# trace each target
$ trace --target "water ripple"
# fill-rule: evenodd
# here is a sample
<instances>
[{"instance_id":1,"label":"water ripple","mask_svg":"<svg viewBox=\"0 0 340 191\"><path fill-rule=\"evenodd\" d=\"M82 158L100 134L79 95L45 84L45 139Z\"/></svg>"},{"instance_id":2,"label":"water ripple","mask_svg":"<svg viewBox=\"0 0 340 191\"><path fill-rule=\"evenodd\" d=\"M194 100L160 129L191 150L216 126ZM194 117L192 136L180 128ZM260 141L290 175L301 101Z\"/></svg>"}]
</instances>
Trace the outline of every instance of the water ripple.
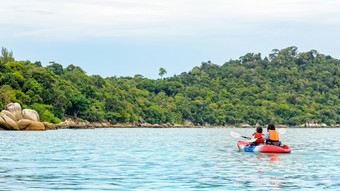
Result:
<instances>
[{"instance_id":1,"label":"water ripple","mask_svg":"<svg viewBox=\"0 0 340 191\"><path fill-rule=\"evenodd\" d=\"M253 190L288 190L292 189L303 190L319 190L323 189L340 190L340 167L338 146L340 142L335 135L339 134L340 129L287 129L287 133L281 136L281 140L292 147L292 154L260 154L239 152L236 145L237 139L230 137L230 131L235 131L243 135L250 135L255 129L120 129L65 130L38 132L0 132L0 149L1 153L0 162L0 190L152 190Z\"/></svg>"}]
</instances>

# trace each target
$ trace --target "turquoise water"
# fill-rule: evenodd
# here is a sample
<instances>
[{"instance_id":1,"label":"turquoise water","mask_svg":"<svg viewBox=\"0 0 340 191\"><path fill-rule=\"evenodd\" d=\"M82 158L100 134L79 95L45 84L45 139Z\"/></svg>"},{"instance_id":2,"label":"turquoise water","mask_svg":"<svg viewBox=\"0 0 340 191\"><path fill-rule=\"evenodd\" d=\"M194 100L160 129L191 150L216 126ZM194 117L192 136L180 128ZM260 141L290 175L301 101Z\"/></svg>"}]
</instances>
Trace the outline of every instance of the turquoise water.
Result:
<instances>
[{"instance_id":1,"label":"turquoise water","mask_svg":"<svg viewBox=\"0 0 340 191\"><path fill-rule=\"evenodd\" d=\"M254 129L216 129L212 128L196 129L191 128L177 129L142 129L119 129L62 130L41 132L12 132L4 131L0 132L1 155L0 160L0 190L153 190L280 190L289 190L293 189L302 190L340 190L340 129L287 129L287 133L281 136L281 140L292 147L292 154L260 154L239 152L236 145L237 139L230 136L230 131L234 131L244 135L250 135Z\"/></svg>"}]
</instances>

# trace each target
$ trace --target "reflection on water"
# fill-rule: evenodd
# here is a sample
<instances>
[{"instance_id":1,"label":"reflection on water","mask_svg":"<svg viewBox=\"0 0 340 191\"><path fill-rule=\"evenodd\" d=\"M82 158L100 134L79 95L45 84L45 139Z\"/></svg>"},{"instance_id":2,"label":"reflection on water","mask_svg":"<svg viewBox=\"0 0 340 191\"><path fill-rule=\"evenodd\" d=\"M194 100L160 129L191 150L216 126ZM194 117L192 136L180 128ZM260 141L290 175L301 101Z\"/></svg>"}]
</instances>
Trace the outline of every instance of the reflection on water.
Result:
<instances>
[{"instance_id":1,"label":"reflection on water","mask_svg":"<svg viewBox=\"0 0 340 191\"><path fill-rule=\"evenodd\" d=\"M280 188L282 184L282 179L277 177L271 177L270 184L269 188Z\"/></svg>"},{"instance_id":2,"label":"reflection on water","mask_svg":"<svg viewBox=\"0 0 340 191\"><path fill-rule=\"evenodd\" d=\"M275 153L269 153L269 155L268 155L270 159L270 161L269 159L270 163L276 162L280 160L279 158L279 154Z\"/></svg>"},{"instance_id":3,"label":"reflection on water","mask_svg":"<svg viewBox=\"0 0 340 191\"><path fill-rule=\"evenodd\" d=\"M280 161L279 156L281 155L277 153L256 153L256 158L261 159L268 159L269 163L271 163L275 162Z\"/></svg>"},{"instance_id":4,"label":"reflection on water","mask_svg":"<svg viewBox=\"0 0 340 191\"><path fill-rule=\"evenodd\" d=\"M287 154L267 153L256 153L256 157L255 158L259 160L258 163L267 164L268 168L267 169L258 171L258 174L262 176L262 178L265 177L269 179L269 185L265 187L272 188L280 188L282 184L282 178L279 178L275 173L271 174L273 171L273 168L269 168L272 167L276 168L275 167L275 165L271 163L279 162L280 160L280 155L285 155ZM262 180L263 179L258 180L261 182ZM272 172L271 173L267 173L270 172ZM274 172L275 170L274 168Z\"/></svg>"}]
</instances>

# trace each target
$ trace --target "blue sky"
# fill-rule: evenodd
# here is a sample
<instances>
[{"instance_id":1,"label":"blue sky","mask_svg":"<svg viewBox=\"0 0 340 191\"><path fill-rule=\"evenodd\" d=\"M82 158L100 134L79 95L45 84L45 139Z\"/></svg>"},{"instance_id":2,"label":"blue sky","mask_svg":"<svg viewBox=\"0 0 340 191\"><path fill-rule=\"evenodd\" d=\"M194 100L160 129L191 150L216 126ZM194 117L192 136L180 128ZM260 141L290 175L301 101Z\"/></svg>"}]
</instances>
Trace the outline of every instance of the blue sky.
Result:
<instances>
[{"instance_id":1,"label":"blue sky","mask_svg":"<svg viewBox=\"0 0 340 191\"><path fill-rule=\"evenodd\" d=\"M330 55L336 58L340 59L340 1L334 0L142 0L2 0L0 8L0 46L13 51L16 60L41 61L44 66L49 65L49 61L54 61L66 67L70 64L80 66L90 75L97 74L103 77L118 76L132 76L140 74L148 78L159 79L158 72L161 67L165 68L168 72L165 77L190 71L194 67L209 60L214 63L220 65L231 59L237 59L249 52L260 53L264 56L268 55L272 49L280 49L292 46L297 46L300 52L308 51L314 49L323 54Z\"/></svg>"}]
</instances>

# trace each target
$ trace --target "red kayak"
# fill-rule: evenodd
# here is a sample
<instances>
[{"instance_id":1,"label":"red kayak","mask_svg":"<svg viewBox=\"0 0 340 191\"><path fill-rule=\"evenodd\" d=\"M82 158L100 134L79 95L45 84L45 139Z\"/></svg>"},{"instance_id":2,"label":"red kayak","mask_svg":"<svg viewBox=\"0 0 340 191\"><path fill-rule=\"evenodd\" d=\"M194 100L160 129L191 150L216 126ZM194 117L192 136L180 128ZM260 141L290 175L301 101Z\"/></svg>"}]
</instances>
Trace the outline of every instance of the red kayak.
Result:
<instances>
[{"instance_id":1,"label":"red kayak","mask_svg":"<svg viewBox=\"0 0 340 191\"><path fill-rule=\"evenodd\" d=\"M287 145L280 146L268 145L250 146L248 142L240 141L239 142L238 140L237 145L240 151L249 152L269 153L289 153L291 152L291 148Z\"/></svg>"}]
</instances>

